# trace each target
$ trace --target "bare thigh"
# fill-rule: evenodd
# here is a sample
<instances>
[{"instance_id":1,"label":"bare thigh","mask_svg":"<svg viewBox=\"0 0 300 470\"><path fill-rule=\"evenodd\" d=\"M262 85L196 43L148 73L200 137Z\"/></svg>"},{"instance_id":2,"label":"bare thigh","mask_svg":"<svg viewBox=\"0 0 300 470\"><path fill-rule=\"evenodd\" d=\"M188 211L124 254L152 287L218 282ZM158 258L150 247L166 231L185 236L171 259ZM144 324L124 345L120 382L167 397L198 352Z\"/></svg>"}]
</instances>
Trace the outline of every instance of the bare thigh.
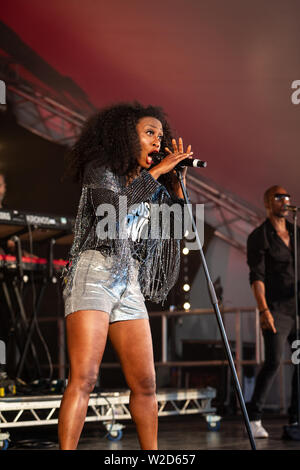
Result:
<instances>
[{"instance_id":1,"label":"bare thigh","mask_svg":"<svg viewBox=\"0 0 300 470\"><path fill-rule=\"evenodd\" d=\"M112 323L109 327L109 336L114 348L118 355L128 386L132 389L140 388L142 389L155 390L155 373L153 353L152 339L150 327L148 319L139 319L137 320L131 320Z\"/></svg>"},{"instance_id":2,"label":"bare thigh","mask_svg":"<svg viewBox=\"0 0 300 470\"><path fill-rule=\"evenodd\" d=\"M96 310L81 310L68 315L66 320L68 351L70 364L70 380L81 380L88 377L94 378L97 377L107 339L109 320L108 313Z\"/></svg>"}]
</instances>

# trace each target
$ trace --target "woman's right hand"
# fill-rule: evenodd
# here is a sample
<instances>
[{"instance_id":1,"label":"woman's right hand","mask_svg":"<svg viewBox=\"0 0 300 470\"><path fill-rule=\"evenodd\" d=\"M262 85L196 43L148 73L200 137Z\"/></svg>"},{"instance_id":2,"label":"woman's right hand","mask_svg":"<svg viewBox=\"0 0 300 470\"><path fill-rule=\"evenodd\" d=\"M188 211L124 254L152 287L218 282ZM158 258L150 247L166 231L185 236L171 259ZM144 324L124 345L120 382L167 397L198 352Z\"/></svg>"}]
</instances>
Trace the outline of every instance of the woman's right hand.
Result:
<instances>
[{"instance_id":1,"label":"woman's right hand","mask_svg":"<svg viewBox=\"0 0 300 470\"><path fill-rule=\"evenodd\" d=\"M192 156L194 152L191 152L191 145L189 145L186 152L183 152L183 147L182 140L180 137L179 142L179 151L178 149L176 139L172 139L173 151L171 152L167 147L168 154L162 161L149 170L152 176L156 179L163 174L168 173L173 170L178 163L183 160Z\"/></svg>"}]
</instances>

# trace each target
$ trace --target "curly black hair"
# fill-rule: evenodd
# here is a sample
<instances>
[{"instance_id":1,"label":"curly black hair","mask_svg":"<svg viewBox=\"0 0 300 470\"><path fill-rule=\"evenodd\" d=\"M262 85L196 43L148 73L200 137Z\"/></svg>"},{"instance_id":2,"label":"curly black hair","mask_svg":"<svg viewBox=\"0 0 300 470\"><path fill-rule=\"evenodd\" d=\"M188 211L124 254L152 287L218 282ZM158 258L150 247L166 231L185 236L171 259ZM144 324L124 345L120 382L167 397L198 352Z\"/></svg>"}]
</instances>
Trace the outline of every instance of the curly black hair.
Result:
<instances>
[{"instance_id":1,"label":"curly black hair","mask_svg":"<svg viewBox=\"0 0 300 470\"><path fill-rule=\"evenodd\" d=\"M138 167L137 157L139 156L141 149L139 138L136 127L138 122L141 118L150 116L156 118L162 123L163 129L163 136L161 148L171 147L172 133L164 111L161 107L153 106L144 106L138 102L120 103L105 107L89 118L86 122L78 139L66 156L65 161L65 176L72 178L74 182L81 182L83 175L85 165L92 160L97 159L101 164L109 166L117 175L124 175L131 176L136 174ZM169 186L170 180L167 175L163 179L167 186Z\"/></svg>"}]
</instances>

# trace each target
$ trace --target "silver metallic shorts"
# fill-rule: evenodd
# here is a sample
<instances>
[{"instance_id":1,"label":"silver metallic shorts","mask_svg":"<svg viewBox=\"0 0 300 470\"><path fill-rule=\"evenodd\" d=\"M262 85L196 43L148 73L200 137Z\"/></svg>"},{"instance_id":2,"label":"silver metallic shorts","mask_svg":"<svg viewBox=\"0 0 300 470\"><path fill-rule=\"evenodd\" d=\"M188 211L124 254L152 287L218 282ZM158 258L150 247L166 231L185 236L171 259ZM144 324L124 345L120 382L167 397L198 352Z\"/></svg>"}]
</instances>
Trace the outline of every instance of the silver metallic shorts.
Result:
<instances>
[{"instance_id":1,"label":"silver metallic shorts","mask_svg":"<svg viewBox=\"0 0 300 470\"><path fill-rule=\"evenodd\" d=\"M109 323L125 320L148 318L148 314L138 280L138 264L134 269L132 280L127 283L123 282L114 283L112 288L111 283L110 270L112 262L112 258L103 256L99 251L93 250L87 250L81 254L76 267L73 280L72 289L67 296L64 291L65 316L79 310L99 310L109 313Z\"/></svg>"}]
</instances>

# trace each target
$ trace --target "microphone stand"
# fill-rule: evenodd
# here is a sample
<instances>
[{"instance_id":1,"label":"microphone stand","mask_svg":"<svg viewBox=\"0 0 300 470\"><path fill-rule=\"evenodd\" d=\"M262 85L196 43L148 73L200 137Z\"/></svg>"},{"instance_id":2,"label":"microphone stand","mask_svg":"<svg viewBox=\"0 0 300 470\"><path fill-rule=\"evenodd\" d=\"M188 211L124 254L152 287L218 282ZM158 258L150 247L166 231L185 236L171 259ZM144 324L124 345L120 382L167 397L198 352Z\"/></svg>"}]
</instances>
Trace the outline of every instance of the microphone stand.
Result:
<instances>
[{"instance_id":1,"label":"microphone stand","mask_svg":"<svg viewBox=\"0 0 300 470\"><path fill-rule=\"evenodd\" d=\"M298 246L297 237L298 233L297 220L297 212L300 208L293 206L286 206L293 211L293 218L294 240L294 287L295 309L296 340L296 348L299 344L299 323L298 300ZM290 425L284 426L284 431L283 438L287 438L293 440L300 441L300 370L299 359L295 365L296 369L296 380L297 402L297 415L298 421L297 425Z\"/></svg>"},{"instance_id":2,"label":"microphone stand","mask_svg":"<svg viewBox=\"0 0 300 470\"><path fill-rule=\"evenodd\" d=\"M225 330L219 308L218 302L213 283L212 283L202 248L201 243L194 219L191 207L183 180L180 166L178 165L175 169L177 174L188 210L192 225L199 249L205 273L210 298L216 317L223 342L226 354L234 380L235 387L244 418L246 428L249 438L252 450L256 450L255 443L250 425L249 419L236 371L230 348Z\"/></svg>"}]
</instances>

